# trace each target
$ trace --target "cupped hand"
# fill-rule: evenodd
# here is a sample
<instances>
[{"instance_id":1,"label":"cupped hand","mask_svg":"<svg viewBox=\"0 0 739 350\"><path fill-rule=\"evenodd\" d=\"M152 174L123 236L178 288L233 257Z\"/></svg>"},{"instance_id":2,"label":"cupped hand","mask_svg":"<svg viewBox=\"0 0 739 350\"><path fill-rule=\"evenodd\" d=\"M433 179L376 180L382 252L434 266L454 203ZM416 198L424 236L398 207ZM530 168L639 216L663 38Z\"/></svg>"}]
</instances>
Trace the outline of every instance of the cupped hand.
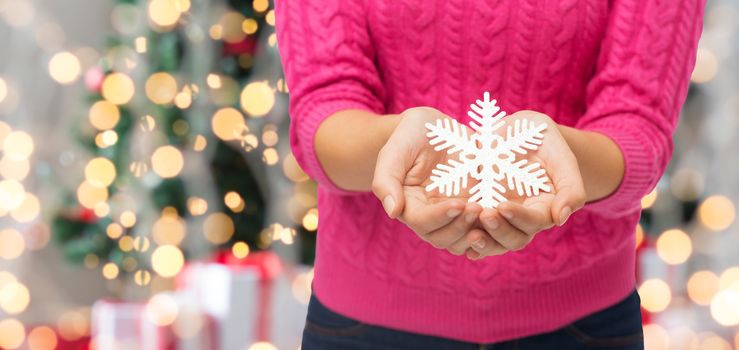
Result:
<instances>
[{"instance_id":1,"label":"cupped hand","mask_svg":"<svg viewBox=\"0 0 739 350\"><path fill-rule=\"evenodd\" d=\"M449 156L446 152L438 152L430 145L426 136L426 123L433 123L439 118L450 118L437 110L429 107L418 107L407 110L401 114L401 120L378 155L372 186L373 192L381 201L389 217L396 218L404 223L423 239L435 247L447 250L456 255L463 255L469 248L469 243L465 240L465 236L476 222L483 209L475 203L467 203L466 193L458 197L446 197L435 191L428 192L424 189L428 185L432 169L439 163L447 161Z\"/></svg>"},{"instance_id":2,"label":"cupped hand","mask_svg":"<svg viewBox=\"0 0 739 350\"><path fill-rule=\"evenodd\" d=\"M512 123L517 119L527 119L536 123L547 123L547 128L544 132L543 142L536 151L531 151L522 157L532 162L539 162L552 182L552 191L532 197L517 196L515 191L508 191L505 195L509 200L502 203L495 209L486 209L481 212L479 221L481 225L470 230L465 239L470 246L466 253L467 257L474 260L488 256L499 255L512 250L519 250L528 245L537 233L556 225L563 225L572 213L581 208L585 203L586 195L577 160L575 156L553 120L544 114L532 111L521 111L506 117L506 123Z\"/></svg>"}]
</instances>

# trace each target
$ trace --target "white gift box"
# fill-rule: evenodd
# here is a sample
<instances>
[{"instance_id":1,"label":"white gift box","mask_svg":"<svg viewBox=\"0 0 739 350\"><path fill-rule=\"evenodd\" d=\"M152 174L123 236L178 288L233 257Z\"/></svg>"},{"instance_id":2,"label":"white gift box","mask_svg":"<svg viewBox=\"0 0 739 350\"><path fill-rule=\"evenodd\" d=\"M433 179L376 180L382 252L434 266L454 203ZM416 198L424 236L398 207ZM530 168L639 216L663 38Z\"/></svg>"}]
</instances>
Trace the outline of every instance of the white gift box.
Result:
<instances>
[{"instance_id":1,"label":"white gift box","mask_svg":"<svg viewBox=\"0 0 739 350\"><path fill-rule=\"evenodd\" d=\"M275 257L259 258L260 264L230 264L206 262L199 262L188 264L178 277L178 300L187 300L191 306L213 319L216 330L214 334L217 349L225 350L238 349L248 349L255 343L269 343L279 349L298 349L307 311L306 298L302 295L296 295L294 288L308 288L308 286L294 286L295 277L307 274L311 267L284 268ZM191 341L180 342L179 350L196 350L203 341L198 339L193 346Z\"/></svg>"}]
</instances>

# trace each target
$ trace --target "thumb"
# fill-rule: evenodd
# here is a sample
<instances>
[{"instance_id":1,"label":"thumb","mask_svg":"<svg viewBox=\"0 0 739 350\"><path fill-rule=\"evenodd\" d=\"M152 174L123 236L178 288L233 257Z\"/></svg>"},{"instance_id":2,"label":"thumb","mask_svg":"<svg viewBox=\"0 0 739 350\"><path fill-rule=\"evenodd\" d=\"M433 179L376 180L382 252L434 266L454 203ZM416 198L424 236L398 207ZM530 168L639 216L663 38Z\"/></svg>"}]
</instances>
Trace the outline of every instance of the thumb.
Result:
<instances>
[{"instance_id":1,"label":"thumb","mask_svg":"<svg viewBox=\"0 0 739 350\"><path fill-rule=\"evenodd\" d=\"M412 163L412 159L408 159L408 151L402 149L401 145L394 144L391 138L378 154L372 185L372 190L376 197L381 200L384 208L389 217L395 219L402 213L405 204L403 192L403 183L406 175Z\"/></svg>"}]
</instances>

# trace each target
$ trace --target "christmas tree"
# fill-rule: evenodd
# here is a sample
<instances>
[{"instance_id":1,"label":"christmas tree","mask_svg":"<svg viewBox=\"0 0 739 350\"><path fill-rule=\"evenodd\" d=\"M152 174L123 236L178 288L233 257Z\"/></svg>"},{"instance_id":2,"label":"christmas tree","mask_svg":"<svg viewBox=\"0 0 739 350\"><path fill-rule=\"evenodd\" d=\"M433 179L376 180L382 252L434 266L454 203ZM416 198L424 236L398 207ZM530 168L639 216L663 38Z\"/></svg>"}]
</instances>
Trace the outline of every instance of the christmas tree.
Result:
<instances>
[{"instance_id":1,"label":"christmas tree","mask_svg":"<svg viewBox=\"0 0 739 350\"><path fill-rule=\"evenodd\" d=\"M231 249L234 255L243 257L253 250L265 249L275 240L291 245L298 234L303 252L298 258L303 262L312 262L315 236L307 231L316 229L315 197L302 198L290 217L304 225L297 232L290 224L268 223L268 198L278 198L264 182L276 172L270 169L281 164L285 174L307 193L314 189L290 155L282 157L279 142L281 130L286 130L286 109L275 107L286 102L287 90L278 65L266 66L259 61L277 62L272 4L267 1L230 1L223 8L206 2L118 0L111 19L118 33L109 39L98 65L86 72L84 78L89 94L89 111L73 129L75 138L91 154L83 173L69 175L84 177L77 188L64 196L64 203L52 221L53 237L69 261L93 267L101 266L104 277L113 279L132 273L137 285L148 285L153 276L173 277L181 268L184 260L201 257L218 247Z\"/></svg>"}]
</instances>

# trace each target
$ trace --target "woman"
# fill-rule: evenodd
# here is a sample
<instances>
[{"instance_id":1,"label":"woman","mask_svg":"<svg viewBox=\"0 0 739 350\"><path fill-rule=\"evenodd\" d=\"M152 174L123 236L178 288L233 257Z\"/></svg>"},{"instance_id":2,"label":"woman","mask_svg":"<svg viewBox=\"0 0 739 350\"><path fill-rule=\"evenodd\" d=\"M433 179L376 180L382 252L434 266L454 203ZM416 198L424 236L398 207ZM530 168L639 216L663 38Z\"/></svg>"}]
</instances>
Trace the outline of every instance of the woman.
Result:
<instances>
[{"instance_id":1,"label":"woman","mask_svg":"<svg viewBox=\"0 0 739 350\"><path fill-rule=\"evenodd\" d=\"M671 156L673 131L685 98L702 24L703 0L672 2L651 0L571 1L393 0L277 0L276 5L278 42L291 94L291 146L298 162L318 183L319 235L313 289L302 349L491 348L542 349L643 349L639 299L635 291L634 230L640 214L640 199L655 186ZM468 125L467 108L488 90L509 115L506 122L526 117L548 125L543 144L531 157L542 164L553 184L551 193L523 200L515 198L489 210L467 202L465 196L450 199L424 190L434 166L448 156L429 147L424 124L449 117Z\"/></svg>"}]
</instances>

